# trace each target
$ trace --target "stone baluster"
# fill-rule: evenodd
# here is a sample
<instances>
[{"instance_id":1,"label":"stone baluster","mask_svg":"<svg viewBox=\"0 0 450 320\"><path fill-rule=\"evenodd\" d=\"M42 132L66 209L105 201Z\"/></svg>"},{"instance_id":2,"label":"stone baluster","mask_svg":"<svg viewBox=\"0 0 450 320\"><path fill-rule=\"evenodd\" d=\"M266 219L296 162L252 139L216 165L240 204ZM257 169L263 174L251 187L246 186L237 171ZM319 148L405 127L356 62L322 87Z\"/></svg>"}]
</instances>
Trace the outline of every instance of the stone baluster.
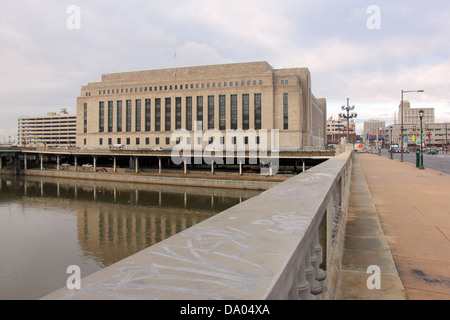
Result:
<instances>
[{"instance_id":1,"label":"stone baluster","mask_svg":"<svg viewBox=\"0 0 450 320\"><path fill-rule=\"evenodd\" d=\"M312 288L312 294L318 294L322 293L323 289L323 281L326 277L326 272L319 267L322 262L322 248L319 243L318 231L317 230L311 235L313 240L310 247L311 257L311 264L314 269L315 273L315 279L314 284Z\"/></svg>"},{"instance_id":2,"label":"stone baluster","mask_svg":"<svg viewBox=\"0 0 450 320\"><path fill-rule=\"evenodd\" d=\"M311 300L312 296L311 295L311 286L309 281L307 281L306 274L305 260L302 260L297 274L297 286L298 298L301 300Z\"/></svg>"}]
</instances>

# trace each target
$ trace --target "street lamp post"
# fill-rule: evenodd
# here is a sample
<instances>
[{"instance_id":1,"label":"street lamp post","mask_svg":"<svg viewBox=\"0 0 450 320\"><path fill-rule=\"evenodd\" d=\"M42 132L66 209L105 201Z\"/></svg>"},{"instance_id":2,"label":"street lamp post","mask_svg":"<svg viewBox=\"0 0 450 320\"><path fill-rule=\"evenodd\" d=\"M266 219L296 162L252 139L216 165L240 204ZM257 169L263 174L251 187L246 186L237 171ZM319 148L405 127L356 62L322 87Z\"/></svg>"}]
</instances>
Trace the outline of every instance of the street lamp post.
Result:
<instances>
[{"instance_id":1,"label":"street lamp post","mask_svg":"<svg viewBox=\"0 0 450 320\"><path fill-rule=\"evenodd\" d=\"M350 107L349 104L349 99L347 96L347 106L341 106L342 110L346 111L346 114L344 113L339 114L339 117L347 120L347 142L348 144L350 140L349 129L349 119L355 118L357 117L357 113L353 113L353 111L350 115L350 111L354 110L355 106Z\"/></svg>"},{"instance_id":2,"label":"street lamp post","mask_svg":"<svg viewBox=\"0 0 450 320\"><path fill-rule=\"evenodd\" d=\"M390 131L390 141L389 145L390 153L390 158L393 159L393 155L392 151L393 153L392 146L392 136L393 126L391 126L389 127Z\"/></svg>"},{"instance_id":3,"label":"street lamp post","mask_svg":"<svg viewBox=\"0 0 450 320\"><path fill-rule=\"evenodd\" d=\"M403 155L404 151L403 148L403 144L404 136L403 138L404 130L403 126L404 122L404 110L403 112L404 105L403 107L404 102L403 99L404 93L415 92L424 92L424 90L413 90L409 91L401 90L401 131L400 135L401 139L401 162L403 162Z\"/></svg>"},{"instance_id":4,"label":"street lamp post","mask_svg":"<svg viewBox=\"0 0 450 320\"><path fill-rule=\"evenodd\" d=\"M423 162L423 124L423 119L424 111L422 110L419 111L421 133L420 152L420 162L419 169L424 169Z\"/></svg>"}]
</instances>

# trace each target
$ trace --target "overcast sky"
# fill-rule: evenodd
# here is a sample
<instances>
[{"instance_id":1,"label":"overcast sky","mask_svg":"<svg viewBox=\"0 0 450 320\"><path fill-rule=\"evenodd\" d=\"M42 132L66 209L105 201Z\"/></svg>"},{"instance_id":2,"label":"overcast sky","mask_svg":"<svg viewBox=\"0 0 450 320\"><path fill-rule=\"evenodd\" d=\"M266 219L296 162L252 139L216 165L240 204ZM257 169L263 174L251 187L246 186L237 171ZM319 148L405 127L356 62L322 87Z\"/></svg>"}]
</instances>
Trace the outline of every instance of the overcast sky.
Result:
<instances>
[{"instance_id":1,"label":"overcast sky","mask_svg":"<svg viewBox=\"0 0 450 320\"><path fill-rule=\"evenodd\" d=\"M101 80L101 74L141 70L241 62L266 61L275 68L296 67L309 67L312 77L312 89L314 96L327 99L328 115L336 118L348 96L358 115L358 130L366 119L380 119L392 124L401 98L401 90L425 90L425 92L404 94L413 107L436 107L436 122L450 121L450 6L448 0L251 0L182 0L118 1L110 0L76 1L49 0L41 1L23 0L17 1L3 0L0 15L0 143L10 135L15 136L17 129L17 118L24 115L36 117L66 107L72 115L76 113L76 100L82 85Z\"/></svg>"}]
</instances>

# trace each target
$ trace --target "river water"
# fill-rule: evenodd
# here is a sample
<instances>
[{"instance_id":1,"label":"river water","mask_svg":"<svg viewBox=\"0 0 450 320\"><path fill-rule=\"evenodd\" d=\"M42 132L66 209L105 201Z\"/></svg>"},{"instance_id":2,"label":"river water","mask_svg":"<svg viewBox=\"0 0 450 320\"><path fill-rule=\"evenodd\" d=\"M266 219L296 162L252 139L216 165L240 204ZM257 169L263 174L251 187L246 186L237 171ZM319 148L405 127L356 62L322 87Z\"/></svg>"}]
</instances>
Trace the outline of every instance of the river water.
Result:
<instances>
[{"instance_id":1,"label":"river water","mask_svg":"<svg viewBox=\"0 0 450 320\"><path fill-rule=\"evenodd\" d=\"M175 234L249 198L258 195L260 191L186 187L124 183L29 177L1 176L0 193L0 300L17 299L38 299L66 285L68 277L67 268L72 265L80 266L82 278Z\"/></svg>"}]
</instances>

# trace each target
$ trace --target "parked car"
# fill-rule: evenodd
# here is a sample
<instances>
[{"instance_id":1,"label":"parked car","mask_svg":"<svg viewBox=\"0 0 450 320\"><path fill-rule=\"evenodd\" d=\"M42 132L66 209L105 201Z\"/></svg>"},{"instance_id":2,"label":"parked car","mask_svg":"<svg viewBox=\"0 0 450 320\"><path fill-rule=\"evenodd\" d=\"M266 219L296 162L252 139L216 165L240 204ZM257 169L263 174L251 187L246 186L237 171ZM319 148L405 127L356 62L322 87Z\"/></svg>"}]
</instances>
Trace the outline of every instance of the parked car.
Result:
<instances>
[{"instance_id":1,"label":"parked car","mask_svg":"<svg viewBox=\"0 0 450 320\"><path fill-rule=\"evenodd\" d=\"M428 149L428 154L437 155L439 153L439 149L430 149L429 151Z\"/></svg>"}]
</instances>

